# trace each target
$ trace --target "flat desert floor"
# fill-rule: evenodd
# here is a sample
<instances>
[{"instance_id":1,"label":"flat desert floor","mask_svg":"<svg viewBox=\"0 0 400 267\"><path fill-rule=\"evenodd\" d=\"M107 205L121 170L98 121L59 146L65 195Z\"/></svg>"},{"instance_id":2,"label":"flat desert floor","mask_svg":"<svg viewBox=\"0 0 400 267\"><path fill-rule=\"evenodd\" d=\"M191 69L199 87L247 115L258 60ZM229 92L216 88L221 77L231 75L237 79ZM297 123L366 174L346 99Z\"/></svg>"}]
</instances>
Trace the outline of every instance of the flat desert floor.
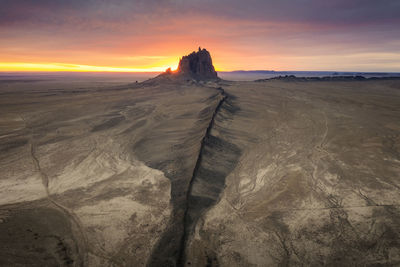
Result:
<instances>
[{"instance_id":1,"label":"flat desert floor","mask_svg":"<svg viewBox=\"0 0 400 267\"><path fill-rule=\"evenodd\" d=\"M153 79L142 83L111 82L74 82L67 78L55 81L27 79L0 80L0 266L282 266L392 266L400 264L400 80L383 79L371 80L335 80L279 79L254 82L180 82Z\"/></svg>"}]
</instances>

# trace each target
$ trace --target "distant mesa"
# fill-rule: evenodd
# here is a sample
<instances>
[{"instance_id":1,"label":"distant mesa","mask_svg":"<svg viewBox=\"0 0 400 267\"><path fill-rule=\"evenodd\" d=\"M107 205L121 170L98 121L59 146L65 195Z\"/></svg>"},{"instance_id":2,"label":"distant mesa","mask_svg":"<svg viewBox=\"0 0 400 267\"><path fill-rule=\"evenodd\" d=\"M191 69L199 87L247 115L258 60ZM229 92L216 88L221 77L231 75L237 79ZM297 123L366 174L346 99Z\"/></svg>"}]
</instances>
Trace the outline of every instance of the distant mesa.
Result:
<instances>
[{"instance_id":1,"label":"distant mesa","mask_svg":"<svg viewBox=\"0 0 400 267\"><path fill-rule=\"evenodd\" d=\"M202 49L199 47L198 51L182 57L179 63L177 71L173 71L169 67L164 73L159 76L164 77L172 77L188 79L193 79L198 81L201 80L214 80L219 79L212 63L212 59L210 53L206 49Z\"/></svg>"}]
</instances>

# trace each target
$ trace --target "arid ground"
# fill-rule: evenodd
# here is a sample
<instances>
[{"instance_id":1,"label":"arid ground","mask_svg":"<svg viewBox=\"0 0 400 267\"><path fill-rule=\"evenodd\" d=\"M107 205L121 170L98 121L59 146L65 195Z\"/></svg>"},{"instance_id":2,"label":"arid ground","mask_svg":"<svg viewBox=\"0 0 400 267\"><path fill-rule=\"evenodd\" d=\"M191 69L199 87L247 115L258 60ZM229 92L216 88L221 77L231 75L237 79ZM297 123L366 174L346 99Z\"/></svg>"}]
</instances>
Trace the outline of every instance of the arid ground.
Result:
<instances>
[{"instance_id":1,"label":"arid ground","mask_svg":"<svg viewBox=\"0 0 400 267\"><path fill-rule=\"evenodd\" d=\"M56 81L26 79L0 80L0 266L282 266L392 266L400 264L400 80L390 79L356 80L352 79L314 80L289 78L243 82L217 81L213 82L179 81L155 79L140 83L112 82L74 83L66 77Z\"/></svg>"}]
</instances>

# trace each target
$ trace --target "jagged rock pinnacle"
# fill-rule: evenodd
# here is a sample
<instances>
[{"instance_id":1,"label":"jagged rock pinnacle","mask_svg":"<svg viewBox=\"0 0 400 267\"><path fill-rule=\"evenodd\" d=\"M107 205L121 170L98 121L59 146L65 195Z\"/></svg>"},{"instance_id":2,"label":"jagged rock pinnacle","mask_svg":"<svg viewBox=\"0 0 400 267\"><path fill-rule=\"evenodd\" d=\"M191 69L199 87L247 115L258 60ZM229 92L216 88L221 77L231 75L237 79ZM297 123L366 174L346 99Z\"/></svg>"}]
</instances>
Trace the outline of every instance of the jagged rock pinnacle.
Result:
<instances>
[{"instance_id":1,"label":"jagged rock pinnacle","mask_svg":"<svg viewBox=\"0 0 400 267\"><path fill-rule=\"evenodd\" d=\"M199 48L197 52L194 51L188 55L181 57L177 70L173 71L169 67L167 70L156 77L144 82L153 82L159 80L167 81L171 82L184 81L206 81L219 80L217 73L214 68L210 54L206 49Z\"/></svg>"},{"instance_id":2,"label":"jagged rock pinnacle","mask_svg":"<svg viewBox=\"0 0 400 267\"><path fill-rule=\"evenodd\" d=\"M218 77L213 65L212 60L210 54L206 49L202 49L199 47L198 51L190 54L181 58L177 71L177 74L180 75L189 76L195 79L217 79Z\"/></svg>"}]
</instances>

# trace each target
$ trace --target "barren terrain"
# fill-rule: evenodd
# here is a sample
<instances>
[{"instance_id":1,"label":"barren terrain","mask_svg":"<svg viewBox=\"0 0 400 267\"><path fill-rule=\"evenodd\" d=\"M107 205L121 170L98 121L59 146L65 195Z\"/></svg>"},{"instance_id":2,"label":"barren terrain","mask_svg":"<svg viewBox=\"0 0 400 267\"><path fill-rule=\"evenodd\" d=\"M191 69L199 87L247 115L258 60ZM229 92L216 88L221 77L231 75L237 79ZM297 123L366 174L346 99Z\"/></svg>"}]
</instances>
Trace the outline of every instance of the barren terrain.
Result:
<instances>
[{"instance_id":1,"label":"barren terrain","mask_svg":"<svg viewBox=\"0 0 400 267\"><path fill-rule=\"evenodd\" d=\"M370 80L321 80L281 79L252 82L209 82L157 80L129 84L100 82L80 84L62 79L56 82L41 80L3 80L0 85L0 266L200 266L334 266L397 265L400 259L400 81L388 79Z\"/></svg>"}]
</instances>

